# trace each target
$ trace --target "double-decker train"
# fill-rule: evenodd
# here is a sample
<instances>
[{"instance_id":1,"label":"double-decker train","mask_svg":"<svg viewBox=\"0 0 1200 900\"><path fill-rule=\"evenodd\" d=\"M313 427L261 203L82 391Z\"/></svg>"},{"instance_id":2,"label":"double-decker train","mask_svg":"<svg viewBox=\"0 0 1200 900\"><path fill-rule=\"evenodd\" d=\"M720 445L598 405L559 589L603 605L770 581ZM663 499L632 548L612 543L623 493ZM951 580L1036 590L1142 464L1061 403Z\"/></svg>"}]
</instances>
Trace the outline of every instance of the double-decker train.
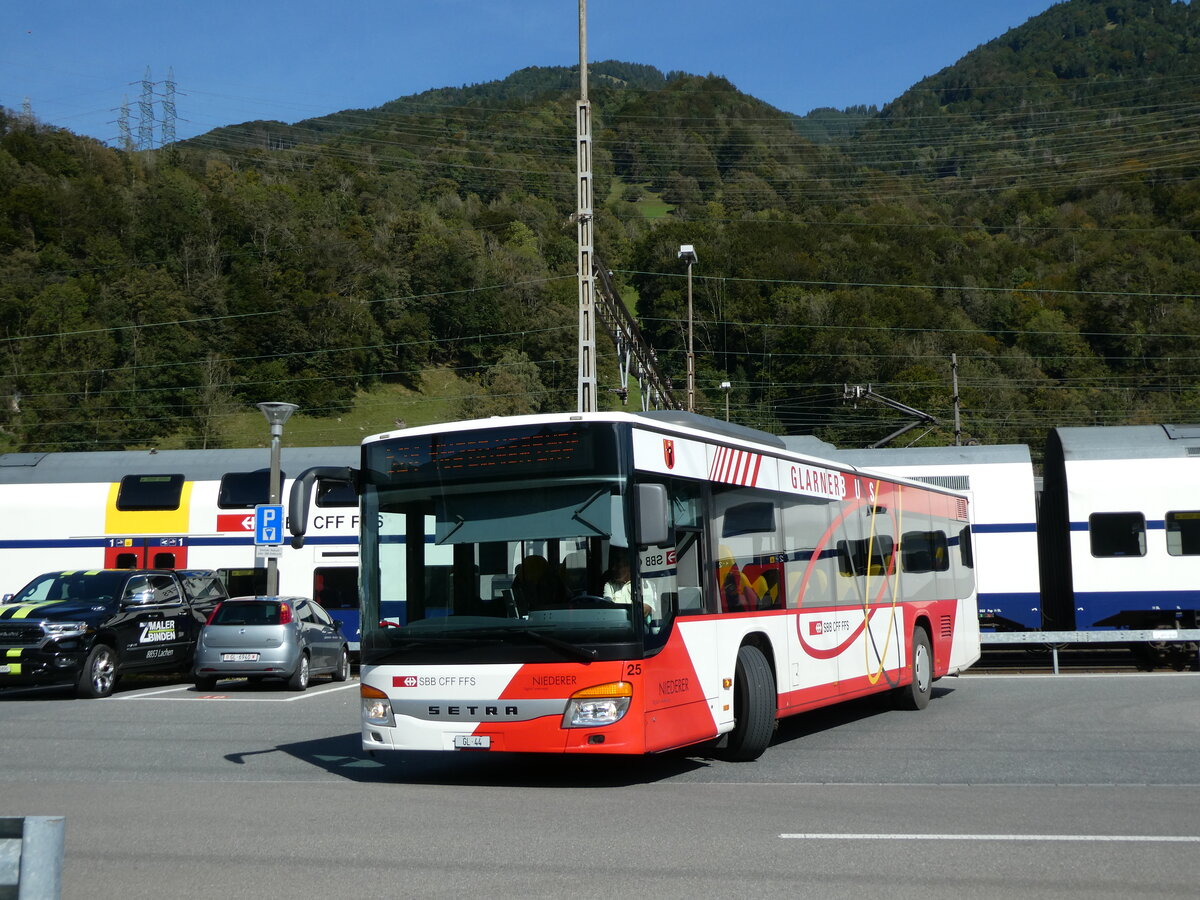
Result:
<instances>
[{"instance_id":1,"label":"double-decker train","mask_svg":"<svg viewBox=\"0 0 1200 900\"><path fill-rule=\"evenodd\" d=\"M1148 425L1052 429L1045 445L1043 477L1036 477L1029 446L1015 444L896 449L840 450L810 437L786 439L835 460L966 492L972 499L972 526L981 626L986 630L1108 631L1112 630L1200 628L1200 425ZM263 591L267 563L254 546L253 509L268 500L268 450L244 449L0 454L0 595L15 591L34 576L53 569L134 566L219 569L234 594ZM317 492L306 529L308 537L303 551L286 548L279 564L280 592L315 596L342 620L356 646L358 639L358 511L354 494L332 483ZM310 466L357 466L362 452L359 446L282 449L283 497L287 497L292 477ZM1176 648L1195 657L1194 648Z\"/></svg>"},{"instance_id":2,"label":"double-decker train","mask_svg":"<svg viewBox=\"0 0 1200 900\"><path fill-rule=\"evenodd\" d=\"M266 590L267 560L255 543L254 511L270 497L270 457L267 449L217 449L209 450L125 451L0 454L0 595L12 594L39 574L52 570L118 568L211 569L219 571L231 595L262 593ZM319 490L307 524L313 537L303 551L287 550L278 567L280 593L314 597L341 621L355 648L358 640L358 509L355 494L330 486ZM285 492L294 474L316 465L352 464L359 458L359 447L282 448L281 475Z\"/></svg>"}]
</instances>

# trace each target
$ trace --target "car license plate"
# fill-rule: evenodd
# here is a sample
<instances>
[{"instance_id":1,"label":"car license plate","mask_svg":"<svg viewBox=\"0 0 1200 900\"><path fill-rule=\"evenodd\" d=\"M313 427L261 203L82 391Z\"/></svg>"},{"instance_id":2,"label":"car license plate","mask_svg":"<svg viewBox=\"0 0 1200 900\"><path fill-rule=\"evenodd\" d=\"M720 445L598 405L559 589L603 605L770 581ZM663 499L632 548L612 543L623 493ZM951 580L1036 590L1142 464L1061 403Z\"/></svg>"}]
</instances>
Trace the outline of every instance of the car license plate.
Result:
<instances>
[{"instance_id":1,"label":"car license plate","mask_svg":"<svg viewBox=\"0 0 1200 900\"><path fill-rule=\"evenodd\" d=\"M226 662L251 662L258 661L259 657L259 653L222 653L222 660Z\"/></svg>"},{"instance_id":2,"label":"car license plate","mask_svg":"<svg viewBox=\"0 0 1200 900\"><path fill-rule=\"evenodd\" d=\"M490 749L490 736L484 735L460 735L453 736L453 744L455 748L462 749Z\"/></svg>"}]
</instances>

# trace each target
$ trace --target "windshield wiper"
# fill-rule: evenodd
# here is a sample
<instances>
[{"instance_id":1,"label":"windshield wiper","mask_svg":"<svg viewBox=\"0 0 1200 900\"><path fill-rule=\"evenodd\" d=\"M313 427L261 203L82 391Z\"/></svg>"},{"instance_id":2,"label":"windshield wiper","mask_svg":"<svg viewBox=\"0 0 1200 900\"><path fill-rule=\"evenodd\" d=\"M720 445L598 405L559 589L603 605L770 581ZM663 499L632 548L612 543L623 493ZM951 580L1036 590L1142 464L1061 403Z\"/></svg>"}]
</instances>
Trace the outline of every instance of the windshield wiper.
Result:
<instances>
[{"instance_id":1,"label":"windshield wiper","mask_svg":"<svg viewBox=\"0 0 1200 900\"><path fill-rule=\"evenodd\" d=\"M545 646L562 651L565 655L572 656L584 662L593 661L599 653L595 649L587 648L529 629L509 629L504 634L516 634L531 638Z\"/></svg>"}]
</instances>

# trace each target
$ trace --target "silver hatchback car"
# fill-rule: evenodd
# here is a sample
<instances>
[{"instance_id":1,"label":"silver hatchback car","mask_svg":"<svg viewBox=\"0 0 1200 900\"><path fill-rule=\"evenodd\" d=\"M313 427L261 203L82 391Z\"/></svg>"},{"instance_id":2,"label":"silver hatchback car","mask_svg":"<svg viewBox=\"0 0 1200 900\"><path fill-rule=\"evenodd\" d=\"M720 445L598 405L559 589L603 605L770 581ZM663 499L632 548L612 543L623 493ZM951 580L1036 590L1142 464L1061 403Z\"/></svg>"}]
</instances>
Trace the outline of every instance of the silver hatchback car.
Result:
<instances>
[{"instance_id":1,"label":"silver hatchback car","mask_svg":"<svg viewBox=\"0 0 1200 900\"><path fill-rule=\"evenodd\" d=\"M211 690L220 678L246 677L253 681L269 678L285 679L290 690L304 691L313 675L330 673L335 681L346 681L351 673L348 644L340 623L315 601L304 597L244 596L223 600L213 611L199 636L193 668L193 681L200 690Z\"/></svg>"}]
</instances>

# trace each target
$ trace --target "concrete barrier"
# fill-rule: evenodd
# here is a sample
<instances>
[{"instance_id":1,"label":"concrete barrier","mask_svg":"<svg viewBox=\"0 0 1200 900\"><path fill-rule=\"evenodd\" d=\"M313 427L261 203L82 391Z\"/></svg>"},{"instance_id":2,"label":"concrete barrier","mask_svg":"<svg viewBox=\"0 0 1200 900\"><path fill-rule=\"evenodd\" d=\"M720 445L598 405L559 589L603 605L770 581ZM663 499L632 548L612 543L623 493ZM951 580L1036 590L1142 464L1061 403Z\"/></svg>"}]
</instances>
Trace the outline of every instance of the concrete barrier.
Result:
<instances>
[{"instance_id":1,"label":"concrete barrier","mask_svg":"<svg viewBox=\"0 0 1200 900\"><path fill-rule=\"evenodd\" d=\"M63 854L64 818L51 816L34 817L0 817L0 900L59 900L61 893L61 875Z\"/></svg>"}]
</instances>

